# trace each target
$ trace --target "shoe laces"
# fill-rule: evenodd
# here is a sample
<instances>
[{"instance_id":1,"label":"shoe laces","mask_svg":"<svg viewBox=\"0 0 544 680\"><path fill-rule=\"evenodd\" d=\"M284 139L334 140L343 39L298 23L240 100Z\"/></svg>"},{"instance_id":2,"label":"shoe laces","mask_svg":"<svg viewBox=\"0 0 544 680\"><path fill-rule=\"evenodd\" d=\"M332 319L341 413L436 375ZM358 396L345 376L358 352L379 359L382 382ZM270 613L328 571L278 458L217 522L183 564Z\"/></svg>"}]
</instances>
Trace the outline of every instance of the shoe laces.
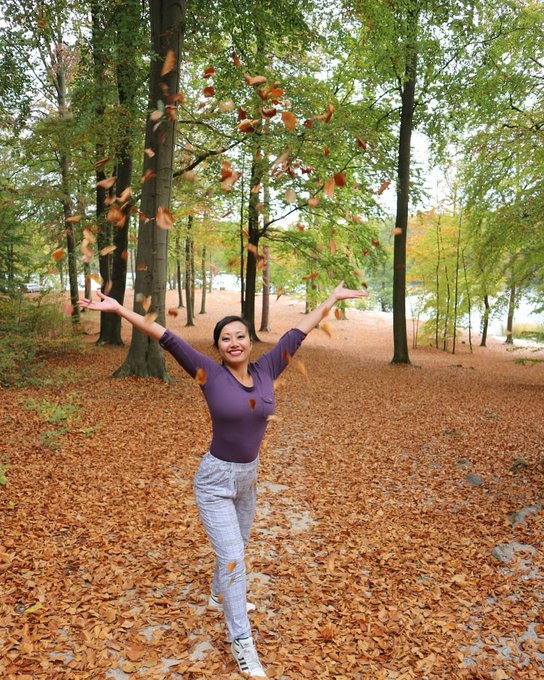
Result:
<instances>
[{"instance_id":1,"label":"shoe laces","mask_svg":"<svg viewBox=\"0 0 544 680\"><path fill-rule=\"evenodd\" d=\"M251 674L257 672L265 674L259 659L255 644L252 638L248 638L247 640L236 640L235 643L238 658L243 665L248 667L243 669Z\"/></svg>"}]
</instances>

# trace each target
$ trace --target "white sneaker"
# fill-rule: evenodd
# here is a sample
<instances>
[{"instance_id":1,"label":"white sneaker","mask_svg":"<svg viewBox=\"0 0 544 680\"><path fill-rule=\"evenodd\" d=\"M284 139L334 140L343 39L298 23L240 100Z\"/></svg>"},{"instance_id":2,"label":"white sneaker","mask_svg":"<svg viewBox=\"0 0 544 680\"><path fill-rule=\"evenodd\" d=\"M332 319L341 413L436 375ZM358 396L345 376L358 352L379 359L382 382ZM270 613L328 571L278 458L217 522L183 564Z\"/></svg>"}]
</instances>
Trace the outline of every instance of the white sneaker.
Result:
<instances>
[{"instance_id":1,"label":"white sneaker","mask_svg":"<svg viewBox=\"0 0 544 680\"><path fill-rule=\"evenodd\" d=\"M231 649L240 671L245 677L252 678L268 678L260 662L252 636L246 639L235 640L232 642Z\"/></svg>"},{"instance_id":2,"label":"white sneaker","mask_svg":"<svg viewBox=\"0 0 544 680\"><path fill-rule=\"evenodd\" d=\"M223 612L223 605L219 595L218 597L212 593L209 598L208 604L208 608L216 611ZM256 609L254 604L248 601L246 604L247 613Z\"/></svg>"}]
</instances>

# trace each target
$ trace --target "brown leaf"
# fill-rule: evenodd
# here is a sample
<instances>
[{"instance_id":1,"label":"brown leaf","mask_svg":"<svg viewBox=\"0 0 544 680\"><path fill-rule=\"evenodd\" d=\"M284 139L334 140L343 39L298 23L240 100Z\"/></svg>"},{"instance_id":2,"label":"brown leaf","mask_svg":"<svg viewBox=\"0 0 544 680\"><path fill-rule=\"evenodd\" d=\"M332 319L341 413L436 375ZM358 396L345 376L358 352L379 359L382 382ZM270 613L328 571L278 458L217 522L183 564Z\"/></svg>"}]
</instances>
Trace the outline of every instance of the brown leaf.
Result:
<instances>
[{"instance_id":1,"label":"brown leaf","mask_svg":"<svg viewBox=\"0 0 544 680\"><path fill-rule=\"evenodd\" d=\"M248 401L251 411L254 411L256 406L256 400L253 398L249 398Z\"/></svg>"},{"instance_id":2,"label":"brown leaf","mask_svg":"<svg viewBox=\"0 0 544 680\"><path fill-rule=\"evenodd\" d=\"M196 384L201 385L205 385L207 378L207 373L205 369L203 368L197 368L197 372L196 370L194 381L195 380Z\"/></svg>"},{"instance_id":3,"label":"brown leaf","mask_svg":"<svg viewBox=\"0 0 544 680\"><path fill-rule=\"evenodd\" d=\"M335 186L335 182L334 178L328 178L324 183L323 190L326 196L331 200L334 196Z\"/></svg>"},{"instance_id":4,"label":"brown leaf","mask_svg":"<svg viewBox=\"0 0 544 680\"><path fill-rule=\"evenodd\" d=\"M168 50L165 57L162 67L161 72L161 78L169 73L175 68L176 64L176 56L174 50Z\"/></svg>"},{"instance_id":5,"label":"brown leaf","mask_svg":"<svg viewBox=\"0 0 544 680\"><path fill-rule=\"evenodd\" d=\"M236 52L233 52L232 54L232 58L233 62L236 67L240 67L241 66L241 62Z\"/></svg>"},{"instance_id":6,"label":"brown leaf","mask_svg":"<svg viewBox=\"0 0 544 680\"><path fill-rule=\"evenodd\" d=\"M168 208L162 207L157 208L156 221L157 226L163 229L167 230L173 227L174 220L173 216Z\"/></svg>"},{"instance_id":7,"label":"brown leaf","mask_svg":"<svg viewBox=\"0 0 544 680\"><path fill-rule=\"evenodd\" d=\"M213 66L209 66L204 70L203 75L204 78L208 78L212 76L215 72L215 67Z\"/></svg>"},{"instance_id":8,"label":"brown leaf","mask_svg":"<svg viewBox=\"0 0 544 680\"><path fill-rule=\"evenodd\" d=\"M257 86L266 83L267 79L265 76L258 75L254 76L250 76L249 74L245 73L244 75L244 79L248 85L253 86Z\"/></svg>"},{"instance_id":9,"label":"brown leaf","mask_svg":"<svg viewBox=\"0 0 544 680\"><path fill-rule=\"evenodd\" d=\"M215 94L215 88L212 84L203 88L203 93L204 97L209 98L214 96Z\"/></svg>"},{"instance_id":10,"label":"brown leaf","mask_svg":"<svg viewBox=\"0 0 544 680\"><path fill-rule=\"evenodd\" d=\"M380 185L379 189L378 190L378 195L380 195L389 187L390 183L390 181L388 180L383 180Z\"/></svg>"},{"instance_id":11,"label":"brown leaf","mask_svg":"<svg viewBox=\"0 0 544 680\"><path fill-rule=\"evenodd\" d=\"M116 250L116 246L114 245L110 245L103 248L99 251L100 256L105 256L115 251Z\"/></svg>"},{"instance_id":12,"label":"brown leaf","mask_svg":"<svg viewBox=\"0 0 544 680\"><path fill-rule=\"evenodd\" d=\"M98 181L95 186L103 188L107 190L113 187L116 182L117 178L118 177L114 176Z\"/></svg>"},{"instance_id":13,"label":"brown leaf","mask_svg":"<svg viewBox=\"0 0 544 680\"><path fill-rule=\"evenodd\" d=\"M289 131L294 132L296 128L297 122L297 118L292 112L288 111L282 111L281 116L282 120L285 126Z\"/></svg>"}]
</instances>

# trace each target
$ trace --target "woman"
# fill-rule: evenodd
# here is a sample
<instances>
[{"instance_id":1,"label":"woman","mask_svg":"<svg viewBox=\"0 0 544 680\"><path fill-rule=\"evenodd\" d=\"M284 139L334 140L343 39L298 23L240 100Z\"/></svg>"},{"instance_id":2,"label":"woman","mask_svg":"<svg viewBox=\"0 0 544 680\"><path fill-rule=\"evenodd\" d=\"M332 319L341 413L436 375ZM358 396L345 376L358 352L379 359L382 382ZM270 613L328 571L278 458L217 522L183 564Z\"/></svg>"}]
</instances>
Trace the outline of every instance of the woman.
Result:
<instances>
[{"instance_id":1,"label":"woman","mask_svg":"<svg viewBox=\"0 0 544 680\"><path fill-rule=\"evenodd\" d=\"M214 343L221 360L220 364L197 351L181 338L156 322L148 323L143 316L124 307L114 299L98 292L99 301L80 299L79 304L87 309L116 313L143 332L156 339L200 385L211 415L212 425L212 441L196 472L194 487L198 510L216 555L216 563L208 606L223 611L230 636L232 653L242 673L249 678L266 678L253 641L247 612L255 607L246 601L246 573L244 555L255 513L258 455L269 417L274 412L274 381L285 368L307 334L315 328L336 302L351 298L359 298L367 295L366 291L345 289L342 281L325 302L303 317L296 327L284 334L273 349L263 355L255 362L249 362L252 344L247 323L238 316L224 317L214 328Z\"/></svg>"}]
</instances>

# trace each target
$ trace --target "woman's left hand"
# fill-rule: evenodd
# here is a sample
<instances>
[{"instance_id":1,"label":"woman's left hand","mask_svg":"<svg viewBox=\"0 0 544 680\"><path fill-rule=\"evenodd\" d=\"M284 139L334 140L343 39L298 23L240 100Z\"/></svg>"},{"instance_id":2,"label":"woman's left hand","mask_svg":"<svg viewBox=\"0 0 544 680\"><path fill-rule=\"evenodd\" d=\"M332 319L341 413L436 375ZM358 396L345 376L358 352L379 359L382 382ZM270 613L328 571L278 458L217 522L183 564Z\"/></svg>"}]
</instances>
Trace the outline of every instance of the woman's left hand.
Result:
<instances>
[{"instance_id":1,"label":"woman's left hand","mask_svg":"<svg viewBox=\"0 0 544 680\"><path fill-rule=\"evenodd\" d=\"M348 299L359 298L368 296L368 292L363 289L349 289L344 287L344 281L341 281L338 286L334 290L334 295L337 301Z\"/></svg>"}]
</instances>

